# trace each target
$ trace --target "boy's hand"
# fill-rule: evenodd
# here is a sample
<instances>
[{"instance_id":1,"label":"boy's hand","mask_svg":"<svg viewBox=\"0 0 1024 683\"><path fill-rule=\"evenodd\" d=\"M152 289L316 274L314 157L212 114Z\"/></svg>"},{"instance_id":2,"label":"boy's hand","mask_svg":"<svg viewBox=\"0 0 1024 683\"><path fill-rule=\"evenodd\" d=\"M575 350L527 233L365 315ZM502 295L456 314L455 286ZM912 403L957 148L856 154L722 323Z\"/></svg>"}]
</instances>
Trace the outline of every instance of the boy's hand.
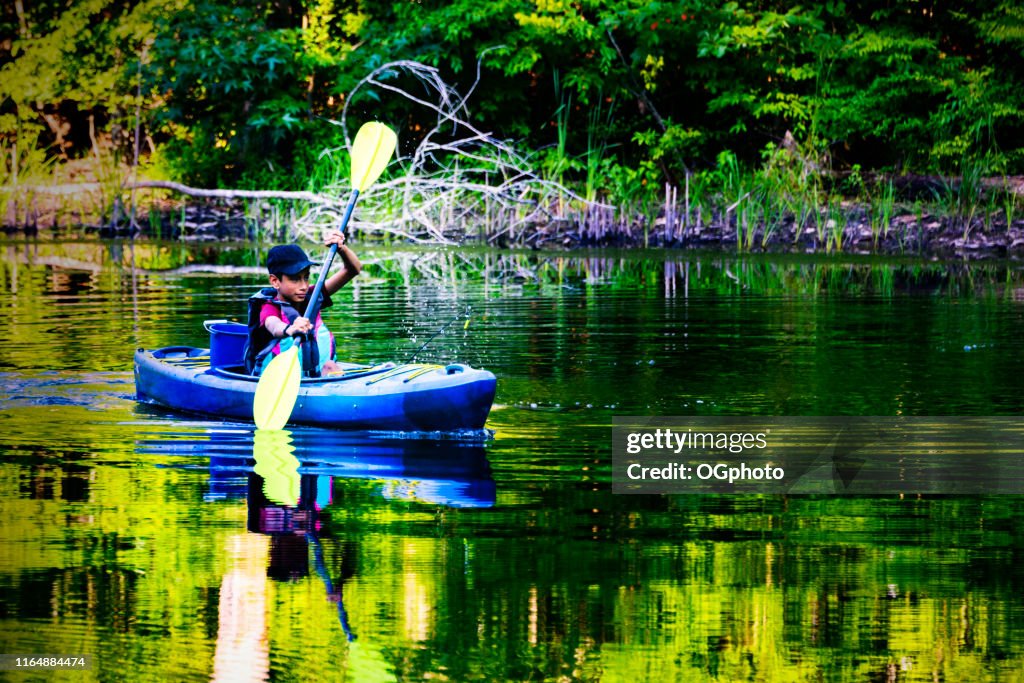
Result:
<instances>
[{"instance_id":1,"label":"boy's hand","mask_svg":"<svg viewBox=\"0 0 1024 683\"><path fill-rule=\"evenodd\" d=\"M298 317L295 321L291 322L285 329L285 336L293 336L300 333L307 333L311 331L313 327L309 320L304 317Z\"/></svg>"},{"instance_id":2,"label":"boy's hand","mask_svg":"<svg viewBox=\"0 0 1024 683\"><path fill-rule=\"evenodd\" d=\"M345 244L346 238L345 234L339 231L335 230L328 232L325 236L325 246L329 246L333 244L337 244L340 247Z\"/></svg>"}]
</instances>

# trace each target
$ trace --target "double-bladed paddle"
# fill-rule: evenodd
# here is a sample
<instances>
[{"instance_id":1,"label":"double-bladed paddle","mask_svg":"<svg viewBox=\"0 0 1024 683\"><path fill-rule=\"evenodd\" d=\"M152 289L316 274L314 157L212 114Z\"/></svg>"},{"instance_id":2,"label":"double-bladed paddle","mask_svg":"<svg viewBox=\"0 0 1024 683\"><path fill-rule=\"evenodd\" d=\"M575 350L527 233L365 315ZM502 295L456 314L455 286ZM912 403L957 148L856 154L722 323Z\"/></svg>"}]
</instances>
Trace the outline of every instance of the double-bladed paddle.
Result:
<instances>
[{"instance_id":1,"label":"double-bladed paddle","mask_svg":"<svg viewBox=\"0 0 1024 683\"><path fill-rule=\"evenodd\" d=\"M262 372L254 395L253 410L254 420L258 429L280 430L284 427L291 415L298 393L301 381L301 362L300 347L302 338L298 337L290 348L276 356ZM351 150L351 180L352 194L346 208L340 227L341 233L345 232L359 194L363 192L377 180L387 165L396 147L397 136L388 126L377 122L370 122L363 125L358 131ZM314 324L321 304L321 294L332 262L338 250L337 244L332 244L306 308L304 316Z\"/></svg>"}]
</instances>

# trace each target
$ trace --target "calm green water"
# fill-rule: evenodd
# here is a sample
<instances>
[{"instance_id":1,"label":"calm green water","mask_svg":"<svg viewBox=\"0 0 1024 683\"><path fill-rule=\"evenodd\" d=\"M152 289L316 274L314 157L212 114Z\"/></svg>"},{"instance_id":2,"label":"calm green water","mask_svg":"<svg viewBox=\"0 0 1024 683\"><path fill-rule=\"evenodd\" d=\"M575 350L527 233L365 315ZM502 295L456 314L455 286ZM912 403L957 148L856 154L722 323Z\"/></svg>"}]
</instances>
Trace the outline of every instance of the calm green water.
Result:
<instances>
[{"instance_id":1,"label":"calm green water","mask_svg":"<svg viewBox=\"0 0 1024 683\"><path fill-rule=\"evenodd\" d=\"M177 415L133 400L131 361L134 348L205 343L204 318L242 317L246 298L263 280L253 248L0 242L0 282L7 291L8 340L0 364L0 653L88 654L91 672L6 673L17 680L819 680L1018 680L1024 667L1024 502L1018 497L615 496L610 491L610 431L612 415L1020 415L1024 382L1024 273L1019 266L700 257L671 253L517 254L469 250L361 251L369 268L325 315L347 360L405 360L438 329L454 320L417 359L468 362L494 371L500 379L489 442L417 441L307 429L292 430L290 442L255 444L251 426Z\"/></svg>"}]
</instances>

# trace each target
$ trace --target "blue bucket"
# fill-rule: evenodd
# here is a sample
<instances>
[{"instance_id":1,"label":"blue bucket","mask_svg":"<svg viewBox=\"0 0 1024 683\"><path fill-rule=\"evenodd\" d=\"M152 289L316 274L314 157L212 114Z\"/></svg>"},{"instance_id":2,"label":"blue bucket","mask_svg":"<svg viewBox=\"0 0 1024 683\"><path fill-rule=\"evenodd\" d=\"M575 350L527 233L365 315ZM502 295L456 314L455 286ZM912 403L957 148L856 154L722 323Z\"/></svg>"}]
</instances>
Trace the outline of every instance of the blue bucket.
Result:
<instances>
[{"instance_id":1,"label":"blue bucket","mask_svg":"<svg viewBox=\"0 0 1024 683\"><path fill-rule=\"evenodd\" d=\"M243 324L224 320L209 320L204 322L204 326L210 334L210 351L211 367L239 366L244 364L244 351L248 335L247 326Z\"/></svg>"}]
</instances>

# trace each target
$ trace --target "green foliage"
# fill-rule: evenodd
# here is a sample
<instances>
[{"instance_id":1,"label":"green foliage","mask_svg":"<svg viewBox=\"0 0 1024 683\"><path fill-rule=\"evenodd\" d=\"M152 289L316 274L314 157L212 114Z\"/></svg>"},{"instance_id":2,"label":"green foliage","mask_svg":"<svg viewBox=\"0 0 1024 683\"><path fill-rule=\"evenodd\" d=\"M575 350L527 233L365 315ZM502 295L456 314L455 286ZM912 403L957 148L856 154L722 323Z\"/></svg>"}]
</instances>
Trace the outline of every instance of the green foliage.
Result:
<instances>
[{"instance_id":1,"label":"green foliage","mask_svg":"<svg viewBox=\"0 0 1024 683\"><path fill-rule=\"evenodd\" d=\"M195 182L236 183L266 187L282 187L300 170L307 171L321 148L340 144L340 136L329 123L314 119L309 91L316 86L317 66L332 65L332 40L317 43L313 38L325 35L333 17L322 3L315 6L306 32L290 26L273 27L271 12L198 0L193 12L176 14L161 23L154 46L155 58L147 72L147 85L151 91L166 94L166 104L155 113L155 123L168 133L168 157L180 175Z\"/></svg>"},{"instance_id":2,"label":"green foliage","mask_svg":"<svg viewBox=\"0 0 1024 683\"><path fill-rule=\"evenodd\" d=\"M119 2L115 0L80 0L70 3L24 3L17 23L8 27L11 31L0 44L10 46L7 54L0 46L0 140L23 149L35 148L62 155L81 155L89 151L97 137L107 137L115 145L124 145L130 117L135 105L136 60L153 28L151 17L181 10L179 0L144 0L133 2Z\"/></svg>"},{"instance_id":3,"label":"green foliage","mask_svg":"<svg viewBox=\"0 0 1024 683\"><path fill-rule=\"evenodd\" d=\"M636 168L618 164L606 165L606 181L610 196L614 197L625 205L634 204L647 204L659 190L660 170L652 161L643 162Z\"/></svg>"},{"instance_id":4,"label":"green foliage","mask_svg":"<svg viewBox=\"0 0 1024 683\"><path fill-rule=\"evenodd\" d=\"M1007 173L1024 171L1024 12L1009 0L945 3L940 6L856 1L805 4L743 0L715 4L704 0L520 0L372 3L332 0L235 3L219 0L72 0L66 5L47 0L2 17L6 43L0 43L0 134L7 145L46 148L60 140L60 125L71 125L56 151L74 156L89 148L88 119L117 144L126 145L136 104L142 107L147 132L176 176L198 183L304 188L322 150L340 147L344 135L327 120L338 118L349 92L371 69L393 60L416 60L432 65L462 93L474 85L470 115L483 128L526 149L545 150L543 172L596 194L645 179L648 192L700 170L714 169L719 153L729 149L743 164L757 163L767 144L778 146L788 135L815 150L817 168L957 172L964 158L985 159L988 168ZM422 106L368 87L350 109L357 118L401 123L403 139L411 144L435 123ZM139 59L144 66L142 102L136 97Z\"/></svg>"}]
</instances>

